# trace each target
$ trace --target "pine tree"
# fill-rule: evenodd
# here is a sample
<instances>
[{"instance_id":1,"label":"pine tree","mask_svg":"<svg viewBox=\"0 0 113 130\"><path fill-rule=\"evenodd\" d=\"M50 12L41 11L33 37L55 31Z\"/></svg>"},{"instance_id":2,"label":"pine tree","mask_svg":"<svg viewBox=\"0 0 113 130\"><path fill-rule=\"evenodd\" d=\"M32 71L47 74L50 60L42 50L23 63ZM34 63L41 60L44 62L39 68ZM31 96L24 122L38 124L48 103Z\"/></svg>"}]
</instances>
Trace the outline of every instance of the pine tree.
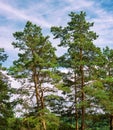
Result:
<instances>
[{"instance_id":1,"label":"pine tree","mask_svg":"<svg viewBox=\"0 0 113 130\"><path fill-rule=\"evenodd\" d=\"M11 100L13 88L12 90L8 77L4 74L2 69L3 69L2 63L7 59L7 54L6 56L5 52L3 48L0 48L0 129L4 130L8 129L8 119L10 118L14 118L14 113L13 109L14 105L12 101Z\"/></svg>"},{"instance_id":2,"label":"pine tree","mask_svg":"<svg viewBox=\"0 0 113 130\"><path fill-rule=\"evenodd\" d=\"M105 104L104 105L106 111L107 109L109 114L110 112L110 130L112 130L113 128L113 99L111 98L113 94L113 77L112 79L113 75L113 49L108 48L110 47L105 47L107 48L103 49L103 52L105 64L103 67L104 74L103 81L103 82L105 89L106 92L108 97L108 100L105 100Z\"/></svg>"},{"instance_id":3,"label":"pine tree","mask_svg":"<svg viewBox=\"0 0 113 130\"><path fill-rule=\"evenodd\" d=\"M108 47L107 47L103 49L101 58L102 64L99 64L99 65L95 67L98 68L95 72L95 78L96 76L95 81L94 79L90 85L85 88L85 93L86 91L87 95L89 98L90 105L89 105L92 111L92 112L96 114L97 112L99 115L99 110L101 114L106 116L106 119L108 120L107 118L110 117L110 130L112 130L113 128L113 115L112 117L113 109L113 101L111 97L113 94L113 88L112 90L113 82L113 77L112 79L113 71L113 50ZM98 112L95 111L97 110Z\"/></svg>"},{"instance_id":4,"label":"pine tree","mask_svg":"<svg viewBox=\"0 0 113 130\"><path fill-rule=\"evenodd\" d=\"M98 36L92 31L90 29L93 25L93 23L90 23L86 21L86 14L85 12L81 12L78 14L72 12L68 15L71 17L71 21L69 23L68 21L67 27L52 27L51 30L53 34L55 37L53 38L60 38L61 40L59 46L67 47L68 51L60 58L61 64L64 67L71 70L69 73L71 73L70 79L69 77L68 80L71 84L69 85L72 86L74 88L75 94L74 98L75 108L76 129L77 130L79 129L77 123L78 125L78 106L81 107L81 130L84 130L85 128L85 107L86 102L84 89L86 82L90 81L93 73L92 70L93 67L94 69L97 63L98 65L98 61L100 53L100 49L96 47L93 43L93 39L94 41ZM61 62L64 61L63 63Z\"/></svg>"},{"instance_id":5,"label":"pine tree","mask_svg":"<svg viewBox=\"0 0 113 130\"><path fill-rule=\"evenodd\" d=\"M30 100L35 94L36 100L36 110L39 114L39 116L46 117L45 114L46 114L45 109L45 92L46 94L48 90L51 90L51 88L49 87L53 81L52 79L54 76L53 71L57 64L56 59L55 50L56 50L53 46L52 48L51 42L47 39L49 39L49 36L43 36L42 32L40 27L28 21L25 26L24 30L20 32L16 32L12 35L15 37L16 41L11 44L20 51L18 54L18 60L14 61L14 65L10 68L10 72L15 78L20 80L26 88L27 91L31 97ZM46 123L44 118L40 118L41 120L42 126L44 130L46 130ZM25 85L27 82L27 86ZM32 110L32 105L31 108Z\"/></svg>"}]
</instances>

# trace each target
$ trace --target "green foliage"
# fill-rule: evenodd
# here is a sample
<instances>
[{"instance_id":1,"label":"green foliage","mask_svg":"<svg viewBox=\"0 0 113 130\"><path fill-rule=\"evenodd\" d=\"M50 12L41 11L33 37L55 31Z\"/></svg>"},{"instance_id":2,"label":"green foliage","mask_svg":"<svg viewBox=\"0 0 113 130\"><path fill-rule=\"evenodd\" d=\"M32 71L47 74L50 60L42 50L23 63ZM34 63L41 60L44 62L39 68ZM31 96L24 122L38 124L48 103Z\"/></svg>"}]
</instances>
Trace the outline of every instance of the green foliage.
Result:
<instances>
[{"instance_id":1,"label":"green foliage","mask_svg":"<svg viewBox=\"0 0 113 130\"><path fill-rule=\"evenodd\" d=\"M33 112L31 108L33 108L31 100L34 100L34 96L36 99L35 105L36 107L36 112L38 112L37 116L33 116L27 117L26 116L24 124L26 125L21 129L31 129L29 128L38 129L47 129L43 127L52 127L52 125L53 125L57 127L55 123L57 123L57 119L53 118L55 119L54 124L52 121L49 116L53 116L51 113L45 114L45 93L49 90L51 91L48 85L54 83L54 79L56 78L60 78L54 73L57 66L57 58L55 54L55 48L54 48L49 40L49 36L43 36L42 32L41 31L41 27L31 23L32 22L28 21L25 26L24 30L20 32L15 32L13 35L15 39L15 40L12 44L15 48L19 49L20 52L18 54L18 59L13 62L13 66L9 68L9 72L14 78L19 80L22 84L21 90L22 92L21 94L22 96L28 92L28 96L27 94L28 99L24 99L25 105L23 103L23 105L25 109ZM51 122L46 122L46 119Z\"/></svg>"},{"instance_id":2,"label":"green foliage","mask_svg":"<svg viewBox=\"0 0 113 130\"><path fill-rule=\"evenodd\" d=\"M69 87L68 86L64 86L64 84L62 83L57 84L55 87L58 88L58 89L64 91L62 92L70 93L71 91Z\"/></svg>"},{"instance_id":3,"label":"green foliage","mask_svg":"<svg viewBox=\"0 0 113 130\"><path fill-rule=\"evenodd\" d=\"M41 27L31 23L30 21L27 22L23 31L13 33L15 40L12 44L15 48L19 49L18 59L13 62L13 66L9 70L9 74L16 79L18 79L22 83L21 89L20 87L16 93L15 89L11 89L11 85L9 84L7 76L4 75L1 70L6 69L2 67L2 63L7 59L7 55L4 53L4 49L0 47L0 130L43 130L43 121L45 124L47 130L76 130L75 125L77 122L80 128L81 124L85 123L85 130L108 130L109 128L108 124L109 122L108 116L113 114L113 99L111 98L113 94L113 50L108 47L104 48L102 52L99 47L96 47L92 42L99 37L95 32L91 31L91 27L95 24L86 21L86 13L82 11L79 13L72 12L69 14L70 20L65 27L52 27L51 31L53 34L55 39L60 37L60 44L57 46L66 47L67 51L65 54L58 58L55 54L56 49L52 47L52 43L49 40L49 36L43 36ZM22 104L29 112L21 118L14 118L13 107L18 104ZM10 99L13 94L21 94L21 97L29 97L29 100L22 99L18 99L13 102L12 103ZM55 90L47 87L53 85L58 91L61 90L62 94L58 96ZM35 109L30 101L34 99L34 95L36 98ZM67 68L67 73L59 71L65 69L63 68ZM99 110L103 113L99 115ZM51 111L51 112L47 110L48 107ZM78 118L78 122L74 121ZM56 115L52 113L53 111ZM82 121L85 119L85 122ZM49 90L49 94L47 93Z\"/></svg>"},{"instance_id":4,"label":"green foliage","mask_svg":"<svg viewBox=\"0 0 113 130\"><path fill-rule=\"evenodd\" d=\"M2 61L3 63L7 58L8 56L3 52L5 52L3 48L0 48L0 66Z\"/></svg>"},{"instance_id":5,"label":"green foliage","mask_svg":"<svg viewBox=\"0 0 113 130\"><path fill-rule=\"evenodd\" d=\"M20 50L20 53L18 53L18 60L15 60L12 67L10 67L9 72L14 78L19 79L23 84L22 80L28 79L27 80L27 84L30 84L27 86L31 86L30 83L34 84L35 93L39 93L40 94L36 94L40 97L36 97L38 103L38 100L41 100L41 96L43 97L41 94L43 90L43 88L42 88L44 83L51 83L55 82L52 80L57 77L55 75L54 73L54 69L57 65L57 62L55 52L56 49L54 48L49 40L49 36L43 36L42 32L41 31L41 27L37 26L38 25L33 24L29 21L28 21L25 26L24 30L20 32L16 32L12 35L15 37L16 41L11 44L16 48ZM30 91L27 88L28 92ZM25 81L24 84L26 83Z\"/></svg>"},{"instance_id":6,"label":"green foliage","mask_svg":"<svg viewBox=\"0 0 113 130\"><path fill-rule=\"evenodd\" d=\"M10 130L9 125L8 127L9 123L8 122L9 118L10 118L14 117L14 113L13 109L14 105L13 102L9 101L11 100L11 97L13 93L12 94L13 89L12 89L10 84L9 81L8 77L3 73L4 68L2 66L2 62L3 62L7 59L7 55L4 53L4 49L0 48L0 129L3 130Z\"/></svg>"},{"instance_id":7,"label":"green foliage","mask_svg":"<svg viewBox=\"0 0 113 130\"><path fill-rule=\"evenodd\" d=\"M16 41L12 43L12 45L22 51L20 52L22 53L18 53L18 55L19 59L16 61L14 61L14 66L10 68L10 72L13 76L14 74L16 78L24 78L28 77L29 73L31 73L34 67L37 68L38 71L40 71L40 73L45 73L44 70L42 72L42 68L43 69L48 69L48 72L46 71L47 74L49 72L49 68L55 67L56 65L56 57L54 52L55 50L55 48L53 48L49 40L47 39L49 38L48 36L44 37L41 32L41 28L38 26L34 25L30 22L28 21L25 26L24 30L21 32L17 32L12 35L15 37Z\"/></svg>"},{"instance_id":8,"label":"green foliage","mask_svg":"<svg viewBox=\"0 0 113 130\"><path fill-rule=\"evenodd\" d=\"M43 126L42 128L42 120L45 120L46 122L47 130L57 130L59 125L59 118L55 116L55 115L51 113L47 110L45 109L46 110L42 110L37 113L42 116L37 116L36 112L35 115L36 116L28 116L22 119L21 123L21 127L23 127L20 129L25 129L38 130L42 130Z\"/></svg>"},{"instance_id":9,"label":"green foliage","mask_svg":"<svg viewBox=\"0 0 113 130\"><path fill-rule=\"evenodd\" d=\"M90 85L84 88L84 90L86 94L88 97L88 101L87 102L89 107L96 108L97 106L97 109L101 109L102 111L102 107L107 108L109 103L111 103L109 101L109 97L107 92L106 91L102 82L103 81L93 81ZM92 111L93 113L93 110Z\"/></svg>"},{"instance_id":10,"label":"green foliage","mask_svg":"<svg viewBox=\"0 0 113 130\"><path fill-rule=\"evenodd\" d=\"M8 123L8 119L14 116L13 107L14 103L13 105L13 102L10 101L11 93L12 95L10 86L7 82L7 79L3 78L3 76L0 72L0 129L5 130L7 127Z\"/></svg>"},{"instance_id":11,"label":"green foliage","mask_svg":"<svg viewBox=\"0 0 113 130\"><path fill-rule=\"evenodd\" d=\"M71 98L70 97L70 96L67 96L68 99L71 99L70 102L73 102L75 108L72 107L72 114L73 110L75 114L79 113L80 110L82 112L80 113L82 121L81 125L84 125L84 121L85 117L84 118L85 112L86 107L87 109L88 103L86 98L86 94L84 88L88 85L85 85L87 82L93 79L97 78L95 75L96 66L97 66L102 63L101 58L101 52L100 48L96 47L93 43L94 40L98 37L96 33L90 30L92 29L89 28L93 27L93 23L87 22L85 16L86 18L86 13L81 11L80 13L71 12L69 15L71 19L67 24L67 26L65 27L52 27L51 30L54 36L54 38L60 38L60 42L59 46L66 47L67 47L67 51L64 55L59 58L59 64L63 67L67 68L68 71L69 69L69 73L66 73L64 77L63 78L63 83L58 85L57 88L64 91L71 92L66 88L70 88L71 91L72 89L71 96ZM77 118L79 117L74 117Z\"/></svg>"}]
</instances>

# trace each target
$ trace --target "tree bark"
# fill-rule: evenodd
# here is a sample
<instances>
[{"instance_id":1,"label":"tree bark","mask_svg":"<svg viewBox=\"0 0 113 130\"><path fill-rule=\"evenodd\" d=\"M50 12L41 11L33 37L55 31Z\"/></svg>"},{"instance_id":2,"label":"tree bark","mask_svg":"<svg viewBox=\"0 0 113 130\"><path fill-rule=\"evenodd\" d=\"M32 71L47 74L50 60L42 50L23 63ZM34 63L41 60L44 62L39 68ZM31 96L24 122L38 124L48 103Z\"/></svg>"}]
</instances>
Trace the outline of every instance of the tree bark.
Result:
<instances>
[{"instance_id":1,"label":"tree bark","mask_svg":"<svg viewBox=\"0 0 113 130\"><path fill-rule=\"evenodd\" d=\"M44 99L43 92L44 94L43 89L41 89L41 94L40 98L41 104L41 109L44 109Z\"/></svg>"},{"instance_id":2,"label":"tree bark","mask_svg":"<svg viewBox=\"0 0 113 130\"><path fill-rule=\"evenodd\" d=\"M111 114L110 117L110 130L113 130L113 114Z\"/></svg>"},{"instance_id":3,"label":"tree bark","mask_svg":"<svg viewBox=\"0 0 113 130\"><path fill-rule=\"evenodd\" d=\"M81 84L82 88L82 117L81 126L81 130L85 130L85 105L84 107L85 95L83 90L84 86L84 79L83 68L82 70L82 76L81 81L82 79L82 86Z\"/></svg>"},{"instance_id":4,"label":"tree bark","mask_svg":"<svg viewBox=\"0 0 113 130\"><path fill-rule=\"evenodd\" d=\"M75 126L76 124L75 129L75 130L79 130L78 119L78 113L75 113L76 120L75 118L76 122Z\"/></svg>"},{"instance_id":5,"label":"tree bark","mask_svg":"<svg viewBox=\"0 0 113 130\"><path fill-rule=\"evenodd\" d=\"M78 121L78 109L76 105L77 103L77 92L76 79L76 71L75 73L75 130L79 130Z\"/></svg>"},{"instance_id":6,"label":"tree bark","mask_svg":"<svg viewBox=\"0 0 113 130\"><path fill-rule=\"evenodd\" d=\"M82 94L81 98L82 104L82 109L81 107L82 111L81 124L81 130L85 130L85 108L84 104L85 96L83 88L84 88L84 74L83 65L80 65L80 69L81 79L81 90ZM82 49L80 49L80 61L81 63L83 59L82 58L83 54L82 53Z\"/></svg>"},{"instance_id":7,"label":"tree bark","mask_svg":"<svg viewBox=\"0 0 113 130\"><path fill-rule=\"evenodd\" d=\"M83 104L82 107L82 119L81 126L81 130L85 130L85 108ZM84 93L82 91L82 102L84 102Z\"/></svg>"},{"instance_id":8,"label":"tree bark","mask_svg":"<svg viewBox=\"0 0 113 130\"><path fill-rule=\"evenodd\" d=\"M33 73L33 77L35 90L36 96L37 108L37 112L40 106L41 111L42 110L44 109L44 104L43 93L43 89L40 96L38 85L38 79L36 69L34 66ZM42 126L42 130L46 130L46 123L45 119L43 119L41 120ZM42 116L42 119L44 114L43 112L39 115ZM39 106L39 101L41 103Z\"/></svg>"},{"instance_id":9,"label":"tree bark","mask_svg":"<svg viewBox=\"0 0 113 130\"><path fill-rule=\"evenodd\" d=\"M42 124L43 128L42 130L46 130L46 122L43 118L42 120Z\"/></svg>"},{"instance_id":10,"label":"tree bark","mask_svg":"<svg viewBox=\"0 0 113 130\"><path fill-rule=\"evenodd\" d=\"M34 85L36 97L37 108L37 112L39 108L39 95L40 97L39 93L38 86L37 87L38 83L38 80L36 70L35 66L33 69L33 75Z\"/></svg>"}]
</instances>

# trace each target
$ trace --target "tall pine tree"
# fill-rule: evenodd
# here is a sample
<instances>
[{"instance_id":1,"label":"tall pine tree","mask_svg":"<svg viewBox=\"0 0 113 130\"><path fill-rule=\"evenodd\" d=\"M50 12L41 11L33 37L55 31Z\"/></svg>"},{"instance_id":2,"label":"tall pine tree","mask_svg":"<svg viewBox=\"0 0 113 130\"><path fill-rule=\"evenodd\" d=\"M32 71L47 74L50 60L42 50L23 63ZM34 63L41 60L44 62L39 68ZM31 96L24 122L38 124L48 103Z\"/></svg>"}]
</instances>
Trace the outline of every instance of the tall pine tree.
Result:
<instances>
[{"instance_id":1,"label":"tall pine tree","mask_svg":"<svg viewBox=\"0 0 113 130\"><path fill-rule=\"evenodd\" d=\"M68 23L66 27L52 27L51 30L53 34L55 37L53 38L60 38L61 40L59 46L67 47L68 49L67 53L66 53L62 56L61 56L60 60L61 65L66 68L72 70L68 73L71 73L71 75L69 79L71 84L69 85L72 86L74 88L75 94L74 98L75 108L76 129L76 130L80 129L78 127L78 111L82 111L81 112L81 130L84 130L85 128L85 117L86 105L86 101L84 89L86 83L91 79L93 72L92 73L92 68L95 67L98 62L99 57L100 53L100 49L96 47L93 43L93 42L98 36L92 31L90 29L93 25L93 23L90 23L86 21L86 13L84 12L80 12L79 14L72 12L68 15L71 17L71 21L69 22ZM78 110L78 106L82 109L80 109ZM62 61L64 61L63 65L62 62Z\"/></svg>"},{"instance_id":2,"label":"tall pine tree","mask_svg":"<svg viewBox=\"0 0 113 130\"><path fill-rule=\"evenodd\" d=\"M49 36L43 36L42 32L40 27L28 21L25 26L24 30L20 32L16 32L12 35L15 37L16 41L11 44L20 51L18 54L18 60L16 60L14 61L14 65L10 68L10 72L15 78L20 80L20 81L24 80L24 83L23 83L25 86L25 83L30 84L26 86L26 88L31 97L36 97L36 111L38 112L38 116L40 117L42 125L43 130L46 130L46 111L44 114L45 106L45 97L44 99L45 94L50 88L51 87L47 87L54 81L52 79L54 75L53 72L57 64L56 60L55 49L56 48L52 47L51 42L47 39L49 39ZM34 92L31 91L35 90L34 91ZM27 87L30 86L29 88Z\"/></svg>"}]
</instances>

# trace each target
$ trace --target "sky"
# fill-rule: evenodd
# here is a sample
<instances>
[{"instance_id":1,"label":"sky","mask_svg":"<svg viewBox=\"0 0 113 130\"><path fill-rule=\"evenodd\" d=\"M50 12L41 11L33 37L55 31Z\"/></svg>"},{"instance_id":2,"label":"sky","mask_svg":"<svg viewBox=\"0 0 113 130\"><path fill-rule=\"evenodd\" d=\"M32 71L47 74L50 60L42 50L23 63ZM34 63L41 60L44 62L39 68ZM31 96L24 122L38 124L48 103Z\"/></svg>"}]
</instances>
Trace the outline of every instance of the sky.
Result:
<instances>
[{"instance_id":1,"label":"sky","mask_svg":"<svg viewBox=\"0 0 113 130\"><path fill-rule=\"evenodd\" d=\"M0 48L4 48L6 52L9 57L5 63L5 66L9 67L17 57L17 50L13 48L14 47L10 44L14 41L13 33L17 31L21 31L24 29L25 25L28 20L37 25L41 27L44 35L49 35L50 37L50 41L54 44L52 45L56 47L59 41L57 40L53 40L53 36L50 32L50 28L53 26L66 26L68 21L70 20L70 17L67 15L72 11L79 13L81 11L87 12L86 13L86 17L87 21L92 22L94 22L94 27L91 29L99 35L98 39L94 41L94 44L99 47L103 48L106 46L110 46L108 47L113 48L113 0L0 0ZM56 53L57 55L61 55L65 52L65 48L58 48Z\"/></svg>"}]
</instances>

